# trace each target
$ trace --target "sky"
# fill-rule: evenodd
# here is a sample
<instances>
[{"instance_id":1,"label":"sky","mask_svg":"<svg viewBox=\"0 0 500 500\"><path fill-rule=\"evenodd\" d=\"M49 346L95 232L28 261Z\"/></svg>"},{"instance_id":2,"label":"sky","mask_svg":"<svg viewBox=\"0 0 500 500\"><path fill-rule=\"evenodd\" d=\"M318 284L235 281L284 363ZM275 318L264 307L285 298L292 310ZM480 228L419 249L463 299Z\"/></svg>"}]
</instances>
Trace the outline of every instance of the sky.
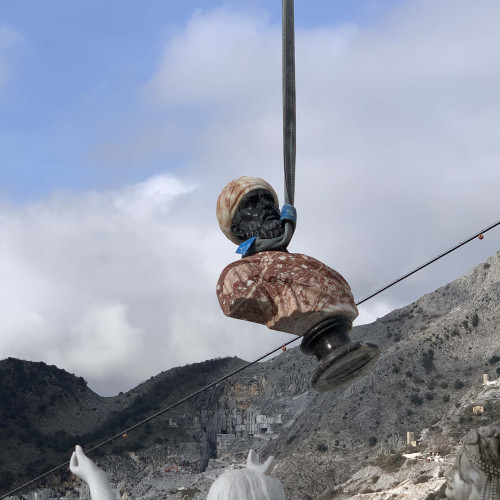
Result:
<instances>
[{"instance_id":1,"label":"sky","mask_svg":"<svg viewBox=\"0 0 500 500\"><path fill-rule=\"evenodd\" d=\"M124 391L170 367L231 355L250 360L290 339L288 334L268 330L263 326L226 318L219 307L214 288L221 270L236 258L235 247L219 230L215 214L216 197L227 182L244 174L266 178L283 199L281 79L281 2L268 0L231 1L197 0L100 1L96 0L0 0L0 359L11 356L56 365L86 379L93 390L106 397ZM500 161L500 4L495 0L319 0L312 2L296 1L297 170L295 203L299 224L288 250L313 256L343 274L358 300L499 219ZM500 229L496 229L362 305L355 325L370 322L454 280L500 249Z\"/></svg>"}]
</instances>

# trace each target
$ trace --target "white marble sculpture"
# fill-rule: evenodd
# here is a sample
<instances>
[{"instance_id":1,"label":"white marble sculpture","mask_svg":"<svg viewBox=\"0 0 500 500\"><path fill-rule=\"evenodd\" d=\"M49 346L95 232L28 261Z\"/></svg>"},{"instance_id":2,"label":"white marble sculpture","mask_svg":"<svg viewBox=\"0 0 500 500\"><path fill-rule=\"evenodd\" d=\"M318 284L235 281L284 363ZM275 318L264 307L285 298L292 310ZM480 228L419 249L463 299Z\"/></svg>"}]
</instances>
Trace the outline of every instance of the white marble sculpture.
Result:
<instances>
[{"instance_id":1,"label":"white marble sculpture","mask_svg":"<svg viewBox=\"0 0 500 500\"><path fill-rule=\"evenodd\" d=\"M246 468L230 471L224 474L215 481L212 486L206 500L285 500L285 494L284 489L280 481L275 477L271 475L273 469L276 463L274 457L270 457L261 465L258 456L254 450L250 450L247 460Z\"/></svg>"},{"instance_id":2,"label":"white marble sculpture","mask_svg":"<svg viewBox=\"0 0 500 500\"><path fill-rule=\"evenodd\" d=\"M209 492L207 500L285 500L284 488L278 479L271 475L275 462L274 457L269 457L264 464L260 464L258 455L252 449L248 455L246 468L225 473L214 482ZM70 461L70 471L88 484L92 500L116 500L113 489L105 473L91 460L85 455L82 448L77 445Z\"/></svg>"},{"instance_id":3,"label":"white marble sculpture","mask_svg":"<svg viewBox=\"0 0 500 500\"><path fill-rule=\"evenodd\" d=\"M77 445L75 451L72 455L70 461L70 469L72 473L88 484L92 500L116 500L112 487L104 471L98 468L96 464L85 455L81 446Z\"/></svg>"},{"instance_id":4,"label":"white marble sculpture","mask_svg":"<svg viewBox=\"0 0 500 500\"><path fill-rule=\"evenodd\" d=\"M454 465L445 472L446 484L446 489L445 493L448 499L453 500L500 500L500 425L492 425L475 430L471 430L462 441L462 446L456 458Z\"/></svg>"}]
</instances>

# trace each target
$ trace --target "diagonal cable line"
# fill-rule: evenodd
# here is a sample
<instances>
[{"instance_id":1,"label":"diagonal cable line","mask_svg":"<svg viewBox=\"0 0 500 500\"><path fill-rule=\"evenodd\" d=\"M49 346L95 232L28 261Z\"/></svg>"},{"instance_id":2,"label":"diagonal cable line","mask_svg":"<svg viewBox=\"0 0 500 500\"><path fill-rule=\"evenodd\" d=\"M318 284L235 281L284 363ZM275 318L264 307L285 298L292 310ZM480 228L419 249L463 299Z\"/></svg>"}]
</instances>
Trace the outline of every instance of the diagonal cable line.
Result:
<instances>
[{"instance_id":1,"label":"diagonal cable line","mask_svg":"<svg viewBox=\"0 0 500 500\"><path fill-rule=\"evenodd\" d=\"M483 229L447 250L441 253L435 257L423 264L402 276L380 289L364 298L356 303L357 306L365 302L391 287L440 259L445 256L449 254L478 237L489 231L494 228L500 225L500 219L492 224Z\"/></svg>"}]
</instances>

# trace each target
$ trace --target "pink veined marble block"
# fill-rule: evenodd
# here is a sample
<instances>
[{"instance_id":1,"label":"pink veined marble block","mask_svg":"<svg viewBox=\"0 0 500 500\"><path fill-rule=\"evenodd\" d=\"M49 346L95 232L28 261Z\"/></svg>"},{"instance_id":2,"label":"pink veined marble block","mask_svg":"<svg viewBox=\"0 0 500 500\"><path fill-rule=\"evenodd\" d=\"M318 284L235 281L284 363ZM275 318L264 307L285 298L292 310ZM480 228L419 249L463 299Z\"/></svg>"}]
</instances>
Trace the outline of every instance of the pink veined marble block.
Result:
<instances>
[{"instance_id":1,"label":"pink veined marble block","mask_svg":"<svg viewBox=\"0 0 500 500\"><path fill-rule=\"evenodd\" d=\"M229 264L222 272L217 284L217 295L222 309L225 315L234 318L264 324L270 329L282 331L301 336L308 332L311 328L329 317L344 316L352 321L359 315L349 285L339 273L317 260L306 255L272 251L258 253Z\"/></svg>"}]
</instances>

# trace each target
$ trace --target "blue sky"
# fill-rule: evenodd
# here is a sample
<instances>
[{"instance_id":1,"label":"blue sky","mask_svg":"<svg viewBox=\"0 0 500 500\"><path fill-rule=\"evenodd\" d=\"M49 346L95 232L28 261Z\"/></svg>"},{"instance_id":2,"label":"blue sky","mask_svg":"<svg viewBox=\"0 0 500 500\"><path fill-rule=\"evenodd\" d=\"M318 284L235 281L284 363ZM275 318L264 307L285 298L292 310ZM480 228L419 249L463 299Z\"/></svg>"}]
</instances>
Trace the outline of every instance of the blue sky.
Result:
<instances>
[{"instance_id":1,"label":"blue sky","mask_svg":"<svg viewBox=\"0 0 500 500\"><path fill-rule=\"evenodd\" d=\"M1 91L0 100L1 112L0 147L5 162L2 171L2 193L15 201L24 201L45 196L55 190L68 189L75 190L115 186L125 182L139 181L146 176L176 168L184 161L187 153L180 152L157 159L111 169L94 160L89 152L100 142L103 135L120 138L124 131L137 125L144 111L138 99L138 90L155 72L164 46L172 35L188 23L195 10L208 11L222 7L238 13L260 12L269 18L271 25L281 24L281 2L260 1L240 2L188 1L109 2L87 1L1 1L1 25L15 31L20 37L4 56L13 65L9 70L9 79ZM336 2L296 3L296 24L298 30L350 22L365 25L377 22L394 2L359 1L353 2L345 0Z\"/></svg>"},{"instance_id":2,"label":"blue sky","mask_svg":"<svg viewBox=\"0 0 500 500\"><path fill-rule=\"evenodd\" d=\"M267 178L282 195L281 2L137 1L0 1L0 304L0 358L10 356L49 362L86 377L93 388L106 395L126 389L166 368L219 356L237 355L248 360L288 339L288 335L223 317L215 296L215 284L222 268L235 258L233 247L220 232L214 215L217 195L228 180L245 174ZM314 256L344 274L358 300L498 218L500 139L500 55L500 6L496 0L432 0L303 2L296 0L297 152L296 204L300 220L289 250ZM500 248L498 229L361 307L358 323L368 322L461 276Z\"/></svg>"}]
</instances>

